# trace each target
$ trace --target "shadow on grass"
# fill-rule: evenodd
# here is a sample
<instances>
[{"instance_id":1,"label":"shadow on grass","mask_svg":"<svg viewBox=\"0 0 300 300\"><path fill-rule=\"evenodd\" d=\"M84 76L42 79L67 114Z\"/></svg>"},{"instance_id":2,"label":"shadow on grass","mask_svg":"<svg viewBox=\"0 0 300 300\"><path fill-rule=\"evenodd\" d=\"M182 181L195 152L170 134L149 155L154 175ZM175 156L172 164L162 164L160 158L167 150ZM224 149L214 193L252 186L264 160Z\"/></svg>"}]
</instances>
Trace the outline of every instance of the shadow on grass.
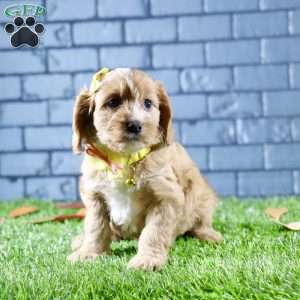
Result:
<instances>
[{"instance_id":1,"label":"shadow on grass","mask_svg":"<svg viewBox=\"0 0 300 300\"><path fill-rule=\"evenodd\" d=\"M114 255L120 257L120 258L123 257L129 256L135 254L137 250L137 246L131 242L127 243L123 241L119 242L114 242L114 245L112 245L112 255Z\"/></svg>"}]
</instances>

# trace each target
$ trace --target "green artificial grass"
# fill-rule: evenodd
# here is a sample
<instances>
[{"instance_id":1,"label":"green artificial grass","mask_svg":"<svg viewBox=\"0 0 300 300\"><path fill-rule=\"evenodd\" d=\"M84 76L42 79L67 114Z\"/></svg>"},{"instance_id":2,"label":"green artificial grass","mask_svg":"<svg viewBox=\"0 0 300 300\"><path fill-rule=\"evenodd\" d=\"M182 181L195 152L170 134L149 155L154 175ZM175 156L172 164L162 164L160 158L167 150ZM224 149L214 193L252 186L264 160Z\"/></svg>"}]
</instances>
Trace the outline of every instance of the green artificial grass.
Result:
<instances>
[{"instance_id":1,"label":"green artificial grass","mask_svg":"<svg viewBox=\"0 0 300 300\"><path fill-rule=\"evenodd\" d=\"M127 262L136 252L137 241L124 241L112 243L112 256L104 256L91 263L79 263L72 265L65 259L70 252L70 239L82 229L82 222L73 220L62 223L50 223L39 225L26 224L26 222L41 216L62 212L49 203L34 201L25 201L37 205L42 209L38 213L17 219L7 219L0 227L0 299L162 299L300 299L300 233L288 231L273 223L265 216L264 209L269 206L275 207L284 206L289 208L289 213L282 219L286 221L300 220L300 198L282 198L265 200L243 200L225 199L220 204L215 217L215 228L223 233L226 242L218 246L187 237L178 238L170 253L169 263L159 272L148 273L141 271L131 271L126 268ZM5 216L13 208L25 202L12 203L0 203L0 215Z\"/></svg>"}]
</instances>

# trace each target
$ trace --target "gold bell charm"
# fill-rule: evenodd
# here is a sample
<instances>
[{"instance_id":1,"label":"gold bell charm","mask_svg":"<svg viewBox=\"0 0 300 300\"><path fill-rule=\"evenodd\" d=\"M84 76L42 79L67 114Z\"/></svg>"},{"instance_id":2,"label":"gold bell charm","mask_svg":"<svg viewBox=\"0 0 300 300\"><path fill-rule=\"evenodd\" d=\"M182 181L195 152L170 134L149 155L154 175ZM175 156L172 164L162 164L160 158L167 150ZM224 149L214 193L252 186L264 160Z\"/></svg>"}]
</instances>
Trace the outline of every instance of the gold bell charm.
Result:
<instances>
[{"instance_id":1,"label":"gold bell charm","mask_svg":"<svg viewBox=\"0 0 300 300\"><path fill-rule=\"evenodd\" d=\"M126 184L132 186L136 184L135 180L132 178L130 178L126 180Z\"/></svg>"}]
</instances>

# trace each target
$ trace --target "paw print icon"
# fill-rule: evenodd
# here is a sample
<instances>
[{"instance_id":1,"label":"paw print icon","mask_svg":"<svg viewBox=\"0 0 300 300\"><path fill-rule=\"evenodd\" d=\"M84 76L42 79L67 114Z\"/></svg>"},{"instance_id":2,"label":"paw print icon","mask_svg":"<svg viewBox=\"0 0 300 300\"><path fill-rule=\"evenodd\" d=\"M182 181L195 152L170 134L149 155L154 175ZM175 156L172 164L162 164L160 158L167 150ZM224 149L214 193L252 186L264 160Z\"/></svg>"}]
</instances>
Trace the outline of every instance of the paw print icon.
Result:
<instances>
[{"instance_id":1,"label":"paw print icon","mask_svg":"<svg viewBox=\"0 0 300 300\"><path fill-rule=\"evenodd\" d=\"M18 47L22 45L27 45L31 47L36 47L39 43L39 35L43 33L44 32L44 28L43 24L39 23L36 23L35 19L31 16L27 17L25 21L22 17L19 16L14 19L13 23L7 23L4 28L7 33L12 35L11 36L11 45L14 47Z\"/></svg>"}]
</instances>

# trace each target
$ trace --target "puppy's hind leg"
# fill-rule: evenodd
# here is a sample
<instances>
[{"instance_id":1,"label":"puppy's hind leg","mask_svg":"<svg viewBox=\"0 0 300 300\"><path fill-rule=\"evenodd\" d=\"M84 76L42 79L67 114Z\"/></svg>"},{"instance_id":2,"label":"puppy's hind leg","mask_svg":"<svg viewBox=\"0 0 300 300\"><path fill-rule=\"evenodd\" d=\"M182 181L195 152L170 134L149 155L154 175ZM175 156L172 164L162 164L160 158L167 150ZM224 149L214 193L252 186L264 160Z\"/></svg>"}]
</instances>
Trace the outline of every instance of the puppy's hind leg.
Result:
<instances>
[{"instance_id":1,"label":"puppy's hind leg","mask_svg":"<svg viewBox=\"0 0 300 300\"><path fill-rule=\"evenodd\" d=\"M198 169L192 168L186 173L186 182L184 190L185 194L185 201L188 213L187 217L192 216L190 225L188 232L193 236L199 239L207 241L216 242L220 242L223 240L222 236L219 232L215 231L212 224L213 222L213 216L218 200L217 196L210 186L205 178L200 173L199 175Z\"/></svg>"}]
</instances>

